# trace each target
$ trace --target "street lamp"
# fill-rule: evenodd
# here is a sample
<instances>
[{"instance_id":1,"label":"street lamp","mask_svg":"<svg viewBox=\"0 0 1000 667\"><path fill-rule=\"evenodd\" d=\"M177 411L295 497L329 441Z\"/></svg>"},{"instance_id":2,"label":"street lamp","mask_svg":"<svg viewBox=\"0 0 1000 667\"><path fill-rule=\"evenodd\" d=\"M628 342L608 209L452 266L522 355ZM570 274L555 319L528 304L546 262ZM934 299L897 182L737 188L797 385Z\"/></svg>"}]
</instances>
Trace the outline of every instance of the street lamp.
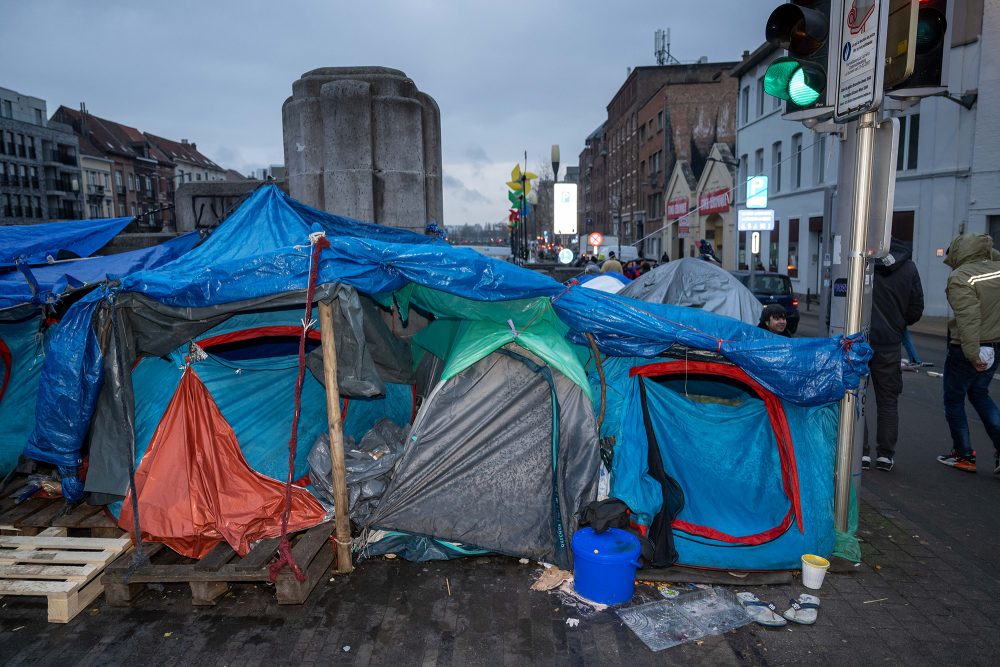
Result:
<instances>
[{"instance_id":1,"label":"street lamp","mask_svg":"<svg viewBox=\"0 0 1000 667\"><path fill-rule=\"evenodd\" d=\"M613 229L618 245L618 255L620 258L621 252L620 222L621 200L620 196L617 192L611 195L611 203L613 211Z\"/></svg>"}]
</instances>

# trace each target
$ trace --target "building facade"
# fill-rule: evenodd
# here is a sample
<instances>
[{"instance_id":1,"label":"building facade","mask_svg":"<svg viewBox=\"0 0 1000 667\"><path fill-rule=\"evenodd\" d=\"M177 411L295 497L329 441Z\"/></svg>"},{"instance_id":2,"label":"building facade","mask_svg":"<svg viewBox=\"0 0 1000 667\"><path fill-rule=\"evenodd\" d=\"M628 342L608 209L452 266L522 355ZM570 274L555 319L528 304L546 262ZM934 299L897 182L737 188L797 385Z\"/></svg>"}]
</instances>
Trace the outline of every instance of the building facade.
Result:
<instances>
[{"instance_id":1,"label":"building facade","mask_svg":"<svg viewBox=\"0 0 1000 667\"><path fill-rule=\"evenodd\" d=\"M607 121L588 138L580 158L581 187L580 216L581 234L593 231L620 237L622 243L636 246L644 256L659 257L664 248L662 231L669 222L665 217L665 194L670 176L677 160L686 160L700 171L714 144L721 142L732 146L735 140L736 84L726 75L737 63L695 63L634 68L606 108Z\"/></svg>"},{"instance_id":2,"label":"building facade","mask_svg":"<svg viewBox=\"0 0 1000 667\"><path fill-rule=\"evenodd\" d=\"M0 87L0 225L32 224L56 220L79 219L83 218L81 173L79 162L79 145L76 137L67 127L47 120L45 101Z\"/></svg>"},{"instance_id":3,"label":"building facade","mask_svg":"<svg viewBox=\"0 0 1000 667\"><path fill-rule=\"evenodd\" d=\"M1000 74L997 67L1000 46L988 36L1000 37L1000 7L989 2L949 3L946 62L948 97L929 97L882 114L899 117L900 133L896 162L896 185L891 224L893 237L910 245L925 289L925 315L942 316L949 314L944 288L950 269L941 262L952 237L961 232L990 233L1000 247L1000 131L988 103L1000 99ZM823 246L824 210L829 214L836 202L838 169L842 142L838 134L817 134L799 123L782 120L779 102L763 93L763 76L767 65L782 53L766 44L744 58L732 75L739 79L737 208L744 206L747 176L769 176L768 207L775 210L776 229L762 241L761 261L766 269L788 274L797 293L818 292L823 286L823 264L842 261L835 249L845 247L846 239ZM737 265L746 266L746 234L740 234L736 258ZM846 235L850 231L834 230L834 235Z\"/></svg>"},{"instance_id":4,"label":"building facade","mask_svg":"<svg viewBox=\"0 0 1000 667\"><path fill-rule=\"evenodd\" d=\"M115 217L114 208L113 192L111 187L113 167L113 162L109 159L90 154L86 148L81 145L80 159L82 175L84 199L84 206L83 211L85 219L94 219Z\"/></svg>"}]
</instances>

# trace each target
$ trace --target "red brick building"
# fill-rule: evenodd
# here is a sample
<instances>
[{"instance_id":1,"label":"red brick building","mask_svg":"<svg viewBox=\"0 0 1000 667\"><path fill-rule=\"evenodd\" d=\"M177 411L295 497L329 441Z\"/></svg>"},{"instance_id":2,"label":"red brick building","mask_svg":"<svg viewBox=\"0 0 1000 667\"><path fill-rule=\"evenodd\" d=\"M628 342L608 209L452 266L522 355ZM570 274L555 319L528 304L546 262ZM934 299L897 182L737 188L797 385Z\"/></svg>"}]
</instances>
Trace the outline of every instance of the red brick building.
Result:
<instances>
[{"instance_id":1,"label":"red brick building","mask_svg":"<svg viewBox=\"0 0 1000 667\"><path fill-rule=\"evenodd\" d=\"M581 155L580 169L584 195L581 199L581 230L620 236L622 244L632 244L662 227L664 214L664 192L676 159L689 160L696 174L700 172L714 143L735 144L735 115L737 87L728 74L738 63L724 62L640 67L632 70L607 107L607 117L599 141L591 134ZM637 246L648 256L659 255L658 239L647 246ZM585 223L588 218L594 221L591 230ZM593 201L587 203L588 188ZM593 170L598 165L602 167L600 174ZM588 180L585 175L589 167L592 171Z\"/></svg>"}]
</instances>

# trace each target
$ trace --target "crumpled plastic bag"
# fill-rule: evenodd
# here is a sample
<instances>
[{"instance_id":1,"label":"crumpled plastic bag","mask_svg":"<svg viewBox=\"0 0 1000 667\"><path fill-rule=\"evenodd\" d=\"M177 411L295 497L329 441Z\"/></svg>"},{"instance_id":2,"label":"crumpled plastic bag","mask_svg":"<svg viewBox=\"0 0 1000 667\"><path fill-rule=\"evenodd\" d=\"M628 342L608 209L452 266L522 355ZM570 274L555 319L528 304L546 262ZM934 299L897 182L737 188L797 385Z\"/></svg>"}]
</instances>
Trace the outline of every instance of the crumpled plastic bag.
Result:
<instances>
[{"instance_id":1,"label":"crumpled plastic bag","mask_svg":"<svg viewBox=\"0 0 1000 667\"><path fill-rule=\"evenodd\" d=\"M407 432L388 418L382 418L356 445L353 437L345 436L345 462L350 518L357 523L363 523L370 516L387 487L393 469L401 454ZM317 438L308 456L309 475L316 493L325 506L332 509L334 502L328 433L324 433Z\"/></svg>"}]
</instances>

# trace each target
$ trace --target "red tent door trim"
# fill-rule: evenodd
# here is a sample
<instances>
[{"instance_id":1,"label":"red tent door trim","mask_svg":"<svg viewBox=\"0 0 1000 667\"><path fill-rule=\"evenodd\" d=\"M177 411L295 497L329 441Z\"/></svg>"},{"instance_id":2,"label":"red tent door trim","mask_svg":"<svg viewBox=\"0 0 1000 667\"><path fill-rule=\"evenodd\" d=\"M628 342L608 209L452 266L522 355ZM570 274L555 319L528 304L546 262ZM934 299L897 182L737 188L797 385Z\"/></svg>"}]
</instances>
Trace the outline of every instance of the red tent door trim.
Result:
<instances>
[{"instance_id":1,"label":"red tent door trim","mask_svg":"<svg viewBox=\"0 0 1000 667\"><path fill-rule=\"evenodd\" d=\"M737 366L712 362L678 360L633 367L630 371L630 377L638 376L652 378L671 375L692 374L725 377L738 381L763 400L776 439L781 467L783 489L790 502L789 511L779 525L762 532L745 536L732 536L712 528L676 519L672 524L675 529L692 534L723 542L757 545L771 541L785 532L790 526L794 518L800 532L804 532L797 469L794 448L786 415L781 400Z\"/></svg>"}]
</instances>

